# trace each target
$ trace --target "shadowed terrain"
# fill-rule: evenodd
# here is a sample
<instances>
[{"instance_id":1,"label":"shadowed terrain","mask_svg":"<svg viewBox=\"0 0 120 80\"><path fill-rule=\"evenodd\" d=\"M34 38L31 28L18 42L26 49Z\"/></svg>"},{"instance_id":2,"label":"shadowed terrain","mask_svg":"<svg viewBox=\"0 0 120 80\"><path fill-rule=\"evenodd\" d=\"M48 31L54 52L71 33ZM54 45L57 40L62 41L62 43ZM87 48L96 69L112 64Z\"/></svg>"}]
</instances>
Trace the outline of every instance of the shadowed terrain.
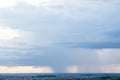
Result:
<instances>
[{"instance_id":1,"label":"shadowed terrain","mask_svg":"<svg viewBox=\"0 0 120 80\"><path fill-rule=\"evenodd\" d=\"M73 73L67 73L63 74L65 73L57 74L58 73L54 74L1 74L0 76L0 80L120 80L120 74L118 73L112 73L114 74L110 73L92 73L94 74L90 73L86 74L88 73L84 74L76 73L77 74Z\"/></svg>"}]
</instances>

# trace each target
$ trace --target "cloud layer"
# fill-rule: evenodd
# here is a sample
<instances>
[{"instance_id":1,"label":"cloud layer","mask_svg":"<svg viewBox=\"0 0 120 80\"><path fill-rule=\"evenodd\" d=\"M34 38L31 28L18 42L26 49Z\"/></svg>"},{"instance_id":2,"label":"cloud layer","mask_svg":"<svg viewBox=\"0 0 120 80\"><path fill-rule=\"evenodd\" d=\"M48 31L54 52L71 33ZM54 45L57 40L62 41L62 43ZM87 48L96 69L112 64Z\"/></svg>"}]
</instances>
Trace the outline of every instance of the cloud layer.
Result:
<instances>
[{"instance_id":1,"label":"cloud layer","mask_svg":"<svg viewBox=\"0 0 120 80\"><path fill-rule=\"evenodd\" d=\"M115 69L115 65L119 65L120 49L120 22L119 24L120 16L119 5L120 1L118 0L100 0L102 1L94 0L69 0L71 1L65 0L11 0L10 4L8 0L3 0L5 1L0 0L0 34L0 65L3 66L46 66L51 68L56 72L81 72L79 71L86 72L95 72L93 71L100 72L104 71L109 72L120 71L119 67L117 70L112 70L113 66ZM103 66L108 66L105 68L103 70ZM87 67L91 67L88 70ZM3 3L6 5L1 5ZM106 68L109 68L108 71Z\"/></svg>"}]
</instances>

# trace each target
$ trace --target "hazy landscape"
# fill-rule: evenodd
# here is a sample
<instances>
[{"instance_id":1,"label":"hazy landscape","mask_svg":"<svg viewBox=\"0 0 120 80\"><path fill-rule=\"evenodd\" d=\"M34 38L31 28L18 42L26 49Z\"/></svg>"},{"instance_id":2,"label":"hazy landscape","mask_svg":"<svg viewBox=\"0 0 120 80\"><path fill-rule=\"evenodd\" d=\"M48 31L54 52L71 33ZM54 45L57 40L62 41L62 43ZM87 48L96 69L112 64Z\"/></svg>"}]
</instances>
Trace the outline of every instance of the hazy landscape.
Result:
<instances>
[{"instance_id":1,"label":"hazy landscape","mask_svg":"<svg viewBox=\"0 0 120 80\"><path fill-rule=\"evenodd\" d=\"M35 74L0 74L0 80L120 80L120 73L85 73L87 74L83 73L58 73L54 74L56 73L52 74L53 73L49 74L37 74L33 73Z\"/></svg>"}]
</instances>

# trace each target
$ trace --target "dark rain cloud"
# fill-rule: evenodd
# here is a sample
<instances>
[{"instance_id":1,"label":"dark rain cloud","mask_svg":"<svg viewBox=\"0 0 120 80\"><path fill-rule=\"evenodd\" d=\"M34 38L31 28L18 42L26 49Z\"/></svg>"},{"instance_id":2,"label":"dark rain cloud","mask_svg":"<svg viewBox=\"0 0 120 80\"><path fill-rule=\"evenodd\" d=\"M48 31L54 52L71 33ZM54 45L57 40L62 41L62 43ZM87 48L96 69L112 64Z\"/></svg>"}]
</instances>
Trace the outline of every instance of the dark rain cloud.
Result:
<instances>
[{"instance_id":1,"label":"dark rain cloud","mask_svg":"<svg viewBox=\"0 0 120 80\"><path fill-rule=\"evenodd\" d=\"M75 42L71 43L62 43L65 44L69 47L76 48L89 48L98 49L111 48L111 49L114 48L115 49L116 48L120 48L120 42L80 42L74 43Z\"/></svg>"},{"instance_id":2,"label":"dark rain cloud","mask_svg":"<svg viewBox=\"0 0 120 80\"><path fill-rule=\"evenodd\" d=\"M111 38L109 39L114 39L118 40L116 39L120 40L120 29L116 30L112 30L108 32L105 33L106 37Z\"/></svg>"}]
</instances>

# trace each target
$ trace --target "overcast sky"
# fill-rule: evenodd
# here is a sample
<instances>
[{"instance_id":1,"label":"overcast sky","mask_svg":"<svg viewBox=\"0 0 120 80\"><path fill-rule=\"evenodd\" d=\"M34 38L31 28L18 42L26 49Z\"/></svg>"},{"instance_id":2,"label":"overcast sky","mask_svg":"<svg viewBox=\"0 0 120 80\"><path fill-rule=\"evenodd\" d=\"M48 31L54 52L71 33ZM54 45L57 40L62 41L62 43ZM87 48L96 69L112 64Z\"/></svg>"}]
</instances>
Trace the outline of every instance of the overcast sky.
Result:
<instances>
[{"instance_id":1,"label":"overcast sky","mask_svg":"<svg viewBox=\"0 0 120 80\"><path fill-rule=\"evenodd\" d=\"M120 15L120 0L0 0L0 72L58 72L56 73L65 72L120 72Z\"/></svg>"}]
</instances>

